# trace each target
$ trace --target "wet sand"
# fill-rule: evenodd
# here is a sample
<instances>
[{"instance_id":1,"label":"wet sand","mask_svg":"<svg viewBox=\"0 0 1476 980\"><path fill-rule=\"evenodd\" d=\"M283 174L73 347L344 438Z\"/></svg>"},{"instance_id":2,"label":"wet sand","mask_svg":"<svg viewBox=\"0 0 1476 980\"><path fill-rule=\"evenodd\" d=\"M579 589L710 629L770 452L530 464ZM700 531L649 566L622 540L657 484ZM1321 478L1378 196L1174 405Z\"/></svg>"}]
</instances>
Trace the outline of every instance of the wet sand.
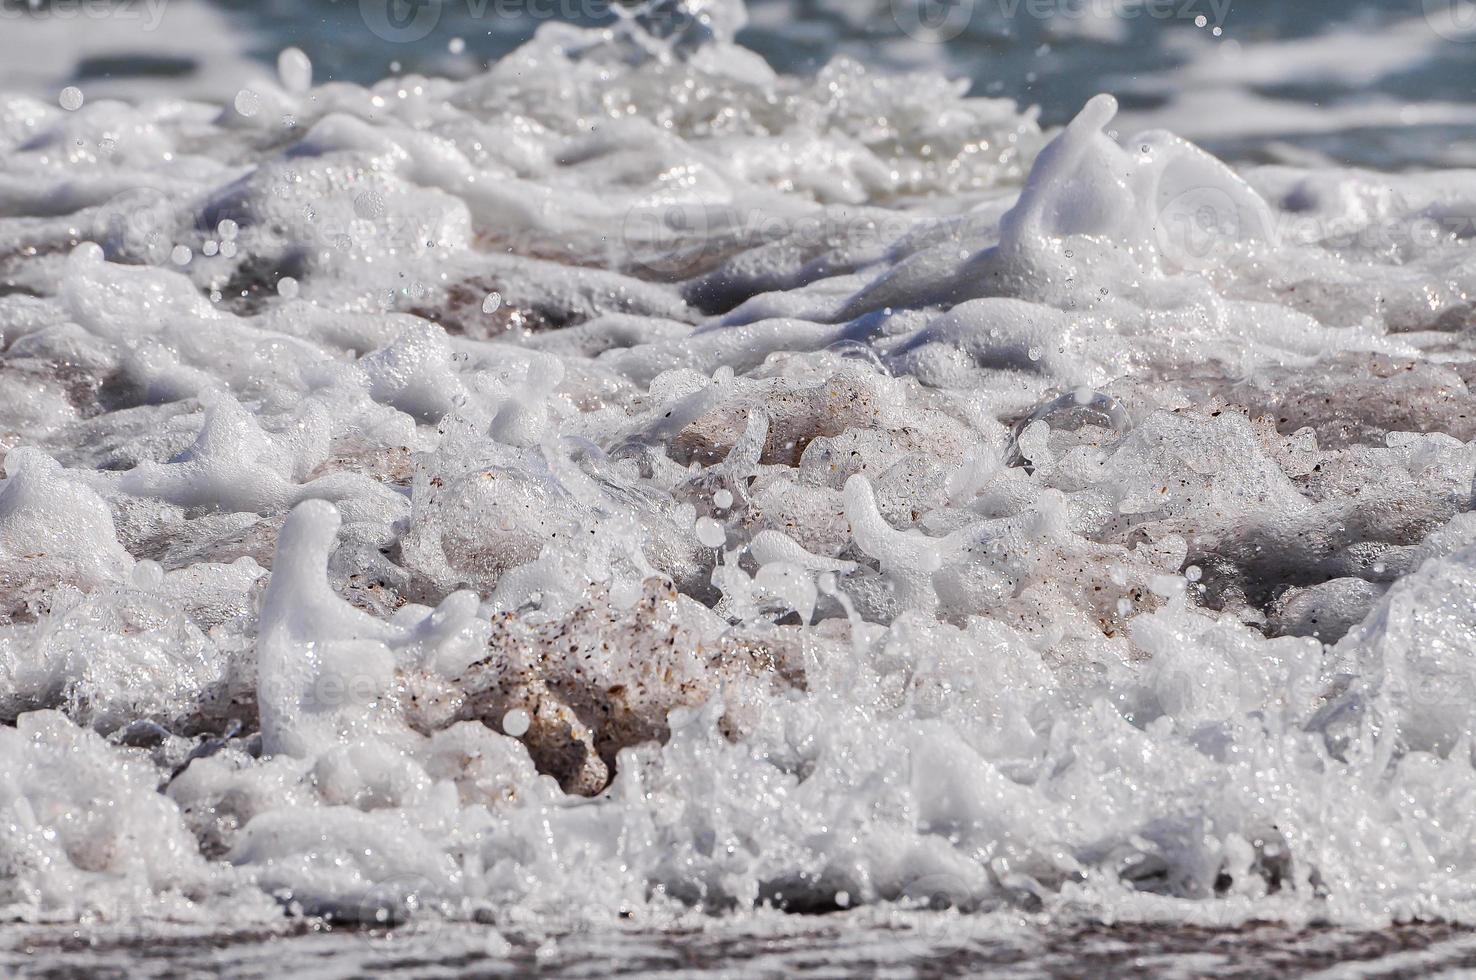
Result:
<instances>
[{"instance_id":1,"label":"wet sand","mask_svg":"<svg viewBox=\"0 0 1476 980\"><path fill-rule=\"evenodd\" d=\"M0 930L0 971L24 978L279 977L285 972L309 977L527 977L647 976L652 977L1199 977L1410 977L1467 975L1476 968L1476 930L1448 924L1412 924L1381 931L1354 931L1259 924L1228 930L1149 924L1085 924L990 937L954 917L953 927L903 915L895 925L857 928L838 918L786 921L790 928L776 928L772 921L758 928L719 923L709 928L652 932L634 928L577 932L556 936L474 925L394 930L336 930L305 924L283 931L265 929L226 933L180 930L148 936L107 929L11 925Z\"/></svg>"}]
</instances>

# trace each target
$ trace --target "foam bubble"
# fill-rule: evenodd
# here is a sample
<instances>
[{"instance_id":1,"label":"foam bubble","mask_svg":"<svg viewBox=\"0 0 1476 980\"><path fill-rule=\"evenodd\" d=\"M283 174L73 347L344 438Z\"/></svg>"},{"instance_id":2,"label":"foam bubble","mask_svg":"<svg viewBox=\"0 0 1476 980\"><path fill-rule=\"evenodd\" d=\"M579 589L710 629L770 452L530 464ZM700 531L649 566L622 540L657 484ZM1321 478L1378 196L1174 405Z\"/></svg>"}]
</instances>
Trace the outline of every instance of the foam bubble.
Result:
<instances>
[{"instance_id":1,"label":"foam bubble","mask_svg":"<svg viewBox=\"0 0 1476 980\"><path fill-rule=\"evenodd\" d=\"M283 50L278 56L277 65L279 78L284 89L291 93L301 95L311 90L313 79L313 65L307 55L298 48L292 47ZM243 112L243 116L251 113Z\"/></svg>"},{"instance_id":2,"label":"foam bubble","mask_svg":"<svg viewBox=\"0 0 1476 980\"><path fill-rule=\"evenodd\" d=\"M704 547L713 548L721 548L726 540L726 533L721 524L709 518L704 517L697 520L695 530L697 538Z\"/></svg>"},{"instance_id":3,"label":"foam bubble","mask_svg":"<svg viewBox=\"0 0 1476 980\"><path fill-rule=\"evenodd\" d=\"M259 94L249 89L243 89L236 94L233 105L238 114L246 118L254 117L261 109L261 98Z\"/></svg>"},{"instance_id":4,"label":"foam bubble","mask_svg":"<svg viewBox=\"0 0 1476 980\"><path fill-rule=\"evenodd\" d=\"M525 710L519 708L511 710L504 715L501 722L502 730L508 735L514 738L521 738L527 733L531 726L531 718Z\"/></svg>"}]
</instances>

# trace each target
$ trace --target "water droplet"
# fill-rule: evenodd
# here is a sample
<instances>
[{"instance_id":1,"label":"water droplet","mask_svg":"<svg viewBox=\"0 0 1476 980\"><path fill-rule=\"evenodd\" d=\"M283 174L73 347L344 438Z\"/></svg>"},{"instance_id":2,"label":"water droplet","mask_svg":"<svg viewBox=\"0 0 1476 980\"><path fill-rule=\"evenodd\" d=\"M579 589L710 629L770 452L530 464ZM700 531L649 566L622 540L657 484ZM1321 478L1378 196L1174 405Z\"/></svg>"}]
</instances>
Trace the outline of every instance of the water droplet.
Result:
<instances>
[{"instance_id":1,"label":"water droplet","mask_svg":"<svg viewBox=\"0 0 1476 980\"><path fill-rule=\"evenodd\" d=\"M99 244L92 242L82 242L75 247L70 254L73 260L82 263L98 263L103 262L105 257L103 248Z\"/></svg>"},{"instance_id":2,"label":"water droplet","mask_svg":"<svg viewBox=\"0 0 1476 980\"><path fill-rule=\"evenodd\" d=\"M164 572L162 566L157 562L145 559L138 562L130 576L132 584L140 590L153 591L161 587L164 579Z\"/></svg>"},{"instance_id":3,"label":"water droplet","mask_svg":"<svg viewBox=\"0 0 1476 980\"><path fill-rule=\"evenodd\" d=\"M235 96L234 105L237 112L244 117L251 117L256 115L260 107L260 98L258 94L248 89L243 89Z\"/></svg>"},{"instance_id":4,"label":"water droplet","mask_svg":"<svg viewBox=\"0 0 1476 980\"><path fill-rule=\"evenodd\" d=\"M466 50L466 43L464 39L460 37L453 37L448 43L448 50L455 55L460 55Z\"/></svg>"},{"instance_id":5,"label":"water droplet","mask_svg":"<svg viewBox=\"0 0 1476 980\"><path fill-rule=\"evenodd\" d=\"M354 200L354 212L360 218L366 220L375 220L384 214L386 207L383 196L376 191L368 190L356 196Z\"/></svg>"},{"instance_id":6,"label":"water droplet","mask_svg":"<svg viewBox=\"0 0 1476 980\"><path fill-rule=\"evenodd\" d=\"M502 298L499 292L493 291L486 296L482 305L482 310L484 314L491 314L496 312L502 305Z\"/></svg>"},{"instance_id":7,"label":"water droplet","mask_svg":"<svg viewBox=\"0 0 1476 980\"><path fill-rule=\"evenodd\" d=\"M186 265L191 261L192 255L192 250L188 247L184 245L176 245L173 249L170 257L172 262L176 265L182 266Z\"/></svg>"},{"instance_id":8,"label":"water droplet","mask_svg":"<svg viewBox=\"0 0 1476 980\"><path fill-rule=\"evenodd\" d=\"M300 289L299 283L295 278L289 277L284 277L279 280L277 287L278 294L282 297L288 299L292 299L298 296Z\"/></svg>"},{"instance_id":9,"label":"water droplet","mask_svg":"<svg viewBox=\"0 0 1476 980\"><path fill-rule=\"evenodd\" d=\"M81 108L85 100L83 92L75 86L70 86L63 89L59 98L59 103L64 110L75 111Z\"/></svg>"},{"instance_id":10,"label":"water droplet","mask_svg":"<svg viewBox=\"0 0 1476 980\"><path fill-rule=\"evenodd\" d=\"M1034 361L1038 361L1042 356L1042 350L1038 347L1030 347L1027 352L1029 360Z\"/></svg>"},{"instance_id":11,"label":"water droplet","mask_svg":"<svg viewBox=\"0 0 1476 980\"><path fill-rule=\"evenodd\" d=\"M728 509L733 505L734 497L732 493L726 489L720 489L714 495L713 502L719 509Z\"/></svg>"},{"instance_id":12,"label":"water droplet","mask_svg":"<svg viewBox=\"0 0 1476 980\"><path fill-rule=\"evenodd\" d=\"M278 74L283 86L286 90L295 94L304 94L312 88L313 68L310 58L302 51L294 46L282 51L278 58Z\"/></svg>"},{"instance_id":13,"label":"water droplet","mask_svg":"<svg viewBox=\"0 0 1476 980\"><path fill-rule=\"evenodd\" d=\"M521 708L514 708L504 715L501 722L501 727L506 734L515 738L520 738L527 733L531 726L531 718L527 711Z\"/></svg>"},{"instance_id":14,"label":"water droplet","mask_svg":"<svg viewBox=\"0 0 1476 980\"><path fill-rule=\"evenodd\" d=\"M1191 582L1199 582L1202 576L1202 571L1198 566L1190 565L1185 570L1185 577Z\"/></svg>"},{"instance_id":15,"label":"water droplet","mask_svg":"<svg viewBox=\"0 0 1476 980\"><path fill-rule=\"evenodd\" d=\"M232 241L236 238L239 231L239 225L234 221L230 219L224 219L218 223L217 229L217 233L222 241Z\"/></svg>"},{"instance_id":16,"label":"water droplet","mask_svg":"<svg viewBox=\"0 0 1476 980\"><path fill-rule=\"evenodd\" d=\"M711 518L703 517L696 520L695 529L698 540L704 547L715 548L722 547L726 540L726 533L721 524Z\"/></svg>"},{"instance_id":17,"label":"water droplet","mask_svg":"<svg viewBox=\"0 0 1476 980\"><path fill-rule=\"evenodd\" d=\"M208 257L217 255L219 251L219 243L213 240L205 241L202 247L202 253Z\"/></svg>"}]
</instances>

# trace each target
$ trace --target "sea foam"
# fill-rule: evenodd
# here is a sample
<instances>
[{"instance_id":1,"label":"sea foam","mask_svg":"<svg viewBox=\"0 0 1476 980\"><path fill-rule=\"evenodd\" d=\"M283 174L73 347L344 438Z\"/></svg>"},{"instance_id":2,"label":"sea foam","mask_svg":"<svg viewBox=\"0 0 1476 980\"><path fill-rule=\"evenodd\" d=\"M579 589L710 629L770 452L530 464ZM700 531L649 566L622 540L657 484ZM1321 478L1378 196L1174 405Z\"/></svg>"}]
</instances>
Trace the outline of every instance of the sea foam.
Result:
<instances>
[{"instance_id":1,"label":"sea foam","mask_svg":"<svg viewBox=\"0 0 1476 980\"><path fill-rule=\"evenodd\" d=\"M395 77L368 88L315 78L299 51L249 105L89 98L72 112L18 95L0 100L0 417L6 481L0 487L0 908L12 918L268 920L293 913L380 924L413 916L492 920L536 910L595 918L882 905L1357 923L1476 915L1471 806L1476 557L1469 245L1440 222L1476 207L1476 178L1226 165L1172 134L1114 134L1115 102L1098 96L1062 131L935 75L894 76L839 58L810 78L781 76L734 42L741 4L660 4L605 31L546 25L532 42L471 80Z\"/></svg>"}]
</instances>

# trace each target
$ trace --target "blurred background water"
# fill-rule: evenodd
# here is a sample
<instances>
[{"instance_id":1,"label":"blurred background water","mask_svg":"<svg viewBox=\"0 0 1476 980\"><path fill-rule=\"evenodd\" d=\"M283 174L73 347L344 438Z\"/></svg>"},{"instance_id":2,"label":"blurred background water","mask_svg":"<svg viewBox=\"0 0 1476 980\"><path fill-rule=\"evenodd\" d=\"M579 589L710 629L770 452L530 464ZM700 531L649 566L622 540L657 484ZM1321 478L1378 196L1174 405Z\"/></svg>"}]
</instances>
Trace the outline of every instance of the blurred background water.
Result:
<instances>
[{"instance_id":1,"label":"blurred background water","mask_svg":"<svg viewBox=\"0 0 1476 980\"><path fill-rule=\"evenodd\" d=\"M974 93L1037 106L1046 125L1063 123L1095 92L1111 91L1124 103L1124 129L1165 126L1234 159L1310 163L1336 161L1391 168L1476 164L1476 4L1469 0L1024 0L749 0L749 22L739 39L784 72L811 73L838 53L897 70L933 69L970 80ZM298 46L312 58L318 78L368 83L398 72L466 76L527 40L540 25L555 19L595 26L614 22L626 0L0 0L0 89L54 98L65 85L78 85L91 96L174 96L224 100L269 70L283 47Z\"/></svg>"}]
</instances>

